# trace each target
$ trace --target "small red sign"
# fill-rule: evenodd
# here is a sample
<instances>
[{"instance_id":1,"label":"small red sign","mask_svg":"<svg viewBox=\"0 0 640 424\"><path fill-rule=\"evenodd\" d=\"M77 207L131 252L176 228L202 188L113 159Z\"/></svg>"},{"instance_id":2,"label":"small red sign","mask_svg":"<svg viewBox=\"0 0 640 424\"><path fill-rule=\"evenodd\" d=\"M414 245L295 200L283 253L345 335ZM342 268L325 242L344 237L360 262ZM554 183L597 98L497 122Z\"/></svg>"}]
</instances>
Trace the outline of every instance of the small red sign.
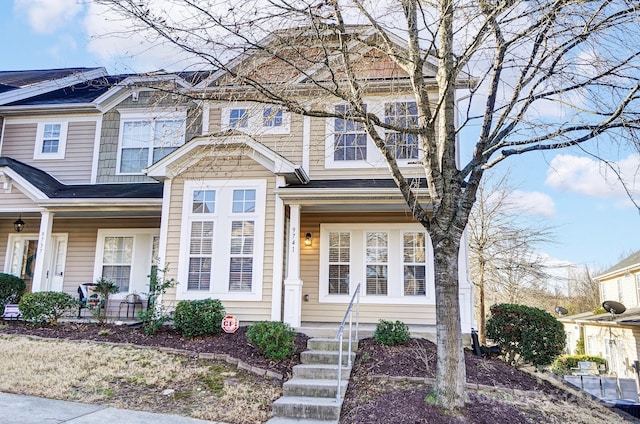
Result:
<instances>
[{"instance_id":1,"label":"small red sign","mask_svg":"<svg viewBox=\"0 0 640 424\"><path fill-rule=\"evenodd\" d=\"M230 315L228 315L223 318L221 326L225 333L234 333L239 327L239 321L236 316Z\"/></svg>"}]
</instances>

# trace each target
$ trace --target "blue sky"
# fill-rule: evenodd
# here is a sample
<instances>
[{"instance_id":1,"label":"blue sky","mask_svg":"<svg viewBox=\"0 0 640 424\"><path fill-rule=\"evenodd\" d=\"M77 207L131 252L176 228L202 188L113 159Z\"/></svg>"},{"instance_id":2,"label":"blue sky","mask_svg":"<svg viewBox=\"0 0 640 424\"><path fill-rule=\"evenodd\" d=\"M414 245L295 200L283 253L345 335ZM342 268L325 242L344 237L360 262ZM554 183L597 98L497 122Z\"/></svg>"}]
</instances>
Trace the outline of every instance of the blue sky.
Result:
<instances>
[{"instance_id":1,"label":"blue sky","mask_svg":"<svg viewBox=\"0 0 640 424\"><path fill-rule=\"evenodd\" d=\"M555 227L555 244L542 247L542 253L557 261L588 265L601 270L612 265L626 255L640 249L640 214L630 201L615 177L592 158L588 157L579 148L551 152L528 154L512 158L499 165L497 172L508 168L518 189L513 195L527 212L521 212L533 219L542 219L549 225ZM176 53L164 48L147 49L142 39L134 37L120 38L107 36L127 27L127 22L114 22L109 20L109 12L79 0L17 0L0 2L0 70L41 69L103 66L111 73L139 72L175 68L167 59L176 57ZM640 177L634 188L633 183L640 168L640 157L636 151L608 147L605 140L598 147L622 172L635 194L635 198L640 204ZM586 146L595 151L596 145Z\"/></svg>"}]
</instances>

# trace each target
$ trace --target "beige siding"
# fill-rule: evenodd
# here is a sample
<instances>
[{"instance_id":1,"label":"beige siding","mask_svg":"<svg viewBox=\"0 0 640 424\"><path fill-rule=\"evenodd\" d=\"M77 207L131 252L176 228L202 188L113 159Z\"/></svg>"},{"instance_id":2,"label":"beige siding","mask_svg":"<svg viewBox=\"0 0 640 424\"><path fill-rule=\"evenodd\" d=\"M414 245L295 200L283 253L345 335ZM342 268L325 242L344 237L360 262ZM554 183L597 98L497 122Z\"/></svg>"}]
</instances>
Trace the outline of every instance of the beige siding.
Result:
<instances>
[{"instance_id":1,"label":"beige siding","mask_svg":"<svg viewBox=\"0 0 640 424\"><path fill-rule=\"evenodd\" d=\"M276 135L270 134L251 134L255 139L264 145L275 151L292 162L298 165L302 164L303 130L303 116L292 114L291 119L290 132L287 134L280 134ZM221 130L221 109L218 107L210 107L209 128L210 133L214 133Z\"/></svg>"},{"instance_id":2,"label":"beige siding","mask_svg":"<svg viewBox=\"0 0 640 424\"><path fill-rule=\"evenodd\" d=\"M165 260L169 268L168 278L177 278L179 261L186 263L187 259L186 252L180 252L180 242L184 185L185 181L207 179L263 179L267 181L264 249L263 266L263 284L261 301L222 301L227 312L236 315L242 321L269 320L271 315L271 305L273 261L274 217L274 200L275 178L273 174L249 159L243 158L235 158L231 160L217 160L213 162L204 159L189 170L173 180L168 224L167 251ZM163 298L169 306L176 305L176 291L172 290Z\"/></svg>"},{"instance_id":3,"label":"beige siding","mask_svg":"<svg viewBox=\"0 0 640 424\"><path fill-rule=\"evenodd\" d=\"M623 303L628 309L631 308L639 307L640 305L638 301L638 294L636 289L635 276L634 274L627 274L618 276L609 280L603 281L601 284L602 287L603 301L608 300L617 301Z\"/></svg>"},{"instance_id":4,"label":"beige siding","mask_svg":"<svg viewBox=\"0 0 640 424\"><path fill-rule=\"evenodd\" d=\"M312 247L302 247L301 252L301 278L303 282L303 295L309 295L309 301L302 304L302 322L340 322L346 310L347 303L319 303L319 257L320 247L319 236L321 223L406 223L413 222L412 218L405 214L391 214L383 213L363 215L359 214L301 214L301 235L310 232L314 235L314 241ZM379 319L396 320L401 320L408 324L435 325L435 305L363 304L360 307L360 323L377 323Z\"/></svg>"},{"instance_id":5,"label":"beige siding","mask_svg":"<svg viewBox=\"0 0 640 424\"><path fill-rule=\"evenodd\" d=\"M37 123L28 123L12 124L7 121L3 135L2 156L7 156L23 162L29 163L33 162L35 144L37 129Z\"/></svg>"},{"instance_id":6,"label":"beige siding","mask_svg":"<svg viewBox=\"0 0 640 424\"><path fill-rule=\"evenodd\" d=\"M13 209L17 210L36 207L37 205L14 184L12 184L11 191L8 193L3 190L0 190L0 209L9 210Z\"/></svg>"},{"instance_id":7,"label":"beige siding","mask_svg":"<svg viewBox=\"0 0 640 424\"><path fill-rule=\"evenodd\" d=\"M90 183L93 152L95 141L96 121L90 120L73 121L71 116L68 125L66 146L64 159L34 159L34 155L37 127L37 123L6 124L5 130L2 155L21 161L49 173L64 184L83 184Z\"/></svg>"},{"instance_id":8,"label":"beige siding","mask_svg":"<svg viewBox=\"0 0 640 424\"><path fill-rule=\"evenodd\" d=\"M600 356L606 358L606 344L610 338L617 341L617 346L621 353L621 366L622 374L618 377L635 377L635 373L631 366L635 360L639 360L637 343L638 330L630 328L611 327L607 326L585 325L584 328L586 354ZM591 337L592 343L588 342ZM607 365L611 368L611 364Z\"/></svg>"}]
</instances>

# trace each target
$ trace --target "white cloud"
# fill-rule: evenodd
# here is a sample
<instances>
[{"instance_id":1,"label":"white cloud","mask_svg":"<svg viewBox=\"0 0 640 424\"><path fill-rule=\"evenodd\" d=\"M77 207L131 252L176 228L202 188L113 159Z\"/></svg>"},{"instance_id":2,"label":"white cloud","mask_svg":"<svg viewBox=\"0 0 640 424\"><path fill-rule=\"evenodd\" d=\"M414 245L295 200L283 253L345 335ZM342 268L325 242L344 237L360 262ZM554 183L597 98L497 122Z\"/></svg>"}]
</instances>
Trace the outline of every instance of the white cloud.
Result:
<instances>
[{"instance_id":1,"label":"white cloud","mask_svg":"<svg viewBox=\"0 0 640 424\"><path fill-rule=\"evenodd\" d=\"M52 34L57 30L66 26L82 11L83 5L76 0L15 0L14 5L15 12L26 14L30 26L34 32L42 34Z\"/></svg>"},{"instance_id":2,"label":"white cloud","mask_svg":"<svg viewBox=\"0 0 640 424\"><path fill-rule=\"evenodd\" d=\"M548 217L555 215L555 204L552 198L548 195L544 193L536 191L532 192L527 192L520 190L515 190L509 194L508 199L512 209L531 215L538 215Z\"/></svg>"},{"instance_id":3,"label":"white cloud","mask_svg":"<svg viewBox=\"0 0 640 424\"><path fill-rule=\"evenodd\" d=\"M124 17L104 6L90 3L83 24L89 38L87 49L103 63L112 65L116 72L144 72L162 69L171 70L181 70L189 68L194 62L183 50L165 41L152 31L129 18ZM171 10L172 14L166 14L174 19L181 15L178 10L173 9L172 3L163 0L159 0L152 3L155 8Z\"/></svg>"},{"instance_id":4,"label":"white cloud","mask_svg":"<svg viewBox=\"0 0 640 424\"><path fill-rule=\"evenodd\" d=\"M621 180L625 183L627 189L635 199L640 199L640 154L632 154L617 162L611 162L609 167L601 161L587 157L568 155L557 155L550 163L545 183L551 187L562 191L575 193L598 198L617 201L621 205L627 205L631 204L629 197Z\"/></svg>"}]
</instances>

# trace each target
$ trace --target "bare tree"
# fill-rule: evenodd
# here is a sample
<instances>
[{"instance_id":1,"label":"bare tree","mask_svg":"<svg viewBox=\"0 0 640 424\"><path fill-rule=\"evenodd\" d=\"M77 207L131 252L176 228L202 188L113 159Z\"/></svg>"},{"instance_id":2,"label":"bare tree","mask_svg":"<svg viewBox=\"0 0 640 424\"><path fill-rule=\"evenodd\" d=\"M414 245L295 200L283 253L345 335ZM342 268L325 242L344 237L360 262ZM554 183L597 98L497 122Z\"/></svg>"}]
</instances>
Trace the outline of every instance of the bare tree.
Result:
<instances>
[{"instance_id":1,"label":"bare tree","mask_svg":"<svg viewBox=\"0 0 640 424\"><path fill-rule=\"evenodd\" d=\"M96 0L141 25L133 31L149 30L150 36L162 38L198 58L201 64L225 71L230 79L247 86L246 98L283 106L293 112L318 117L334 117L359 121L387 162L389 172L416 218L429 233L434 250L437 344L438 359L434 396L437 403L447 408L461 407L466 399L465 372L458 297L458 255L463 236L485 170L515 155L584 144L593 139L633 142L637 140L640 44L638 2L619 0L599 2L579 0L482 1L476 2L442 0L434 1L410 0L378 2L355 0L250 1L194 0L155 2L141 0ZM357 71L363 57L351 53L357 45L369 45L387 56L401 72L388 89L409 89L420 113L417 125L410 128L385 121L384 117L366 109L362 94L377 87ZM403 172L385 139L385 130L418 136L421 171L428 184L428 201L421 197L419 190ZM263 74L236 68L232 57L242 58L256 51L295 73L296 78L282 79L277 85L263 79ZM479 129L471 157L460 163L457 147L459 129L474 123ZM472 113L470 106L464 107L460 127L456 127L456 93L471 73L476 83L468 86L468 105L475 101L483 105L479 113ZM203 100L224 98L224 89L197 93ZM348 113L326 110L327 102L349 104ZM276 28L304 27L296 34L279 31L262 40ZM297 96L303 91L314 92L315 103ZM349 23L367 24L361 28L349 27Z\"/></svg>"},{"instance_id":2,"label":"bare tree","mask_svg":"<svg viewBox=\"0 0 640 424\"><path fill-rule=\"evenodd\" d=\"M600 306L603 299L601 299L600 284L592 278L592 272L586 265L581 269L574 268L570 270L568 278L568 294L567 303L570 313L578 313L596 310Z\"/></svg>"},{"instance_id":3,"label":"bare tree","mask_svg":"<svg viewBox=\"0 0 640 424\"><path fill-rule=\"evenodd\" d=\"M553 228L541 222L528 222L521 218L528 212L515 203L512 195L515 190L511 183L511 175L507 172L498 178L493 175L486 176L478 187L476 202L469 218L468 229L469 257L471 277L476 290L477 303L478 335L481 343L486 343L485 321L487 312L486 301L487 292L492 294L492 303L500 302L519 303L535 306L528 300L537 297L531 293L543 294L547 289L544 285L549 276L548 264L545 259L535 253L539 246L552 242Z\"/></svg>"}]
</instances>

